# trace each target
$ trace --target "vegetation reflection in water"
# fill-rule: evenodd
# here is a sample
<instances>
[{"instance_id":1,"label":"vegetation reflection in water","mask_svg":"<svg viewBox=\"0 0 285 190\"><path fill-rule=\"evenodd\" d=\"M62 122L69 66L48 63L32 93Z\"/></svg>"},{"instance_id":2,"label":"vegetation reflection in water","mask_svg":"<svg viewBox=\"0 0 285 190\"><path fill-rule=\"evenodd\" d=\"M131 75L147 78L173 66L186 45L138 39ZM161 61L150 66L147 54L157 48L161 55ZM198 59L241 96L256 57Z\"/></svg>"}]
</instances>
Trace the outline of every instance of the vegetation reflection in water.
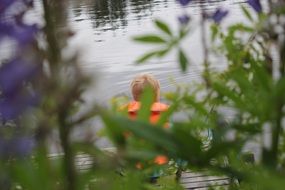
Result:
<instances>
[{"instance_id":1,"label":"vegetation reflection in water","mask_svg":"<svg viewBox=\"0 0 285 190\"><path fill-rule=\"evenodd\" d=\"M87 14L89 18L92 22L92 26L97 30L101 28L103 32L109 30L123 29L127 27L129 23L129 19L127 18L129 15L133 15L132 20L140 20L150 16L161 7L165 7L172 6L177 8L173 0L168 0L121 0L95 0L87 1L71 1L71 8L76 18L77 17L84 13L83 12ZM206 9L213 9L210 7L217 6L223 2L228 0L221 0L209 1L205 0L203 1L193 1L193 4L189 5L189 7L196 7ZM233 1L229 3L243 3L239 0ZM110 25L110 27L104 28L105 25Z\"/></svg>"}]
</instances>

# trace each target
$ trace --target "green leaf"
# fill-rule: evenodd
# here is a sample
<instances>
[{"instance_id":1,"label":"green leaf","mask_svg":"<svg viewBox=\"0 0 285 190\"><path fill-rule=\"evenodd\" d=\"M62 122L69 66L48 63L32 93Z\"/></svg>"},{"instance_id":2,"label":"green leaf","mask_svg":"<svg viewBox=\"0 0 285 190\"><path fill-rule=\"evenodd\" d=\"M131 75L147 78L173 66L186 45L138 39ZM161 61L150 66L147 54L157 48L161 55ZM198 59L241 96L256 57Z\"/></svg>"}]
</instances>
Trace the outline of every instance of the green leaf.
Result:
<instances>
[{"instance_id":1,"label":"green leaf","mask_svg":"<svg viewBox=\"0 0 285 190\"><path fill-rule=\"evenodd\" d=\"M149 59L155 57L162 57L166 55L169 51L171 49L167 48L165 49L159 50L155 50L147 53L143 55L138 59L137 58L136 63L140 64L145 62Z\"/></svg>"},{"instance_id":2,"label":"green leaf","mask_svg":"<svg viewBox=\"0 0 285 190\"><path fill-rule=\"evenodd\" d=\"M211 24L211 41L213 42L217 36L219 32L219 28L217 24L213 24L212 26Z\"/></svg>"},{"instance_id":3,"label":"green leaf","mask_svg":"<svg viewBox=\"0 0 285 190\"><path fill-rule=\"evenodd\" d=\"M146 87L140 99L141 103L141 107L139 111L138 112L138 119L144 120L145 121L149 121L149 117L150 117L152 103L154 102L155 96L154 98L154 93L153 89L149 86L150 87Z\"/></svg>"},{"instance_id":4,"label":"green leaf","mask_svg":"<svg viewBox=\"0 0 285 190\"><path fill-rule=\"evenodd\" d=\"M167 111L162 113L159 120L157 124L160 125L162 125L169 121L169 119L171 116L172 115L173 115L176 110L177 112L178 105L179 107L179 102L176 102L172 104Z\"/></svg>"},{"instance_id":5,"label":"green leaf","mask_svg":"<svg viewBox=\"0 0 285 190\"><path fill-rule=\"evenodd\" d=\"M202 142L195 136L191 134L191 130L189 126L189 123L183 123L175 122L174 124L173 122L172 132L173 136L171 140L177 144L179 148L176 150L179 155L183 159L188 160L190 163L201 164L197 162L203 161L202 160L203 155L202 150Z\"/></svg>"},{"instance_id":6,"label":"green leaf","mask_svg":"<svg viewBox=\"0 0 285 190\"><path fill-rule=\"evenodd\" d=\"M144 139L155 144L160 147L163 148L167 149L168 151L172 151L172 152L177 150L177 147L175 143L171 141L171 135L169 134L159 126L154 126L147 122L139 120L134 121L129 119L125 117L121 117L108 115L105 115L104 118L105 123L107 124L107 127L111 127L113 129L117 128L121 131L128 131L132 132L132 134L136 136ZM109 126L110 123L113 126ZM107 120L108 123L106 123Z\"/></svg>"},{"instance_id":7,"label":"green leaf","mask_svg":"<svg viewBox=\"0 0 285 190\"><path fill-rule=\"evenodd\" d=\"M137 58L136 63L141 64L139 63L143 63L149 59L155 56L157 56L157 51L153 51L148 53L147 53L142 56L138 59Z\"/></svg>"},{"instance_id":8,"label":"green leaf","mask_svg":"<svg viewBox=\"0 0 285 190\"><path fill-rule=\"evenodd\" d=\"M168 25L165 23L159 20L155 20L155 23L158 28L165 33L171 36L172 36L172 33Z\"/></svg>"},{"instance_id":9,"label":"green leaf","mask_svg":"<svg viewBox=\"0 0 285 190\"><path fill-rule=\"evenodd\" d=\"M135 41L137 41L142 43L146 43L159 44L166 43L166 40L161 37L157 35L145 35L143 36L139 36L132 39Z\"/></svg>"},{"instance_id":10,"label":"green leaf","mask_svg":"<svg viewBox=\"0 0 285 190\"><path fill-rule=\"evenodd\" d=\"M113 120L108 113L101 113L102 118L106 126L107 131L108 135L114 143L120 146L121 145L125 145L126 141L125 137L123 136L124 132L121 128L117 127L117 125L116 121Z\"/></svg>"},{"instance_id":11,"label":"green leaf","mask_svg":"<svg viewBox=\"0 0 285 190\"><path fill-rule=\"evenodd\" d=\"M185 72L187 68L188 62L188 60L184 53L180 48L179 50L179 54L178 57L179 55L179 60L180 66L183 72Z\"/></svg>"},{"instance_id":12,"label":"green leaf","mask_svg":"<svg viewBox=\"0 0 285 190\"><path fill-rule=\"evenodd\" d=\"M166 55L170 50L170 48L168 48L161 50L157 51L157 55L158 57L162 57Z\"/></svg>"},{"instance_id":13,"label":"green leaf","mask_svg":"<svg viewBox=\"0 0 285 190\"><path fill-rule=\"evenodd\" d=\"M275 85L274 92L273 90L274 98L277 100L282 101L280 100L284 101L285 99L285 77L283 77L279 79Z\"/></svg>"},{"instance_id":14,"label":"green leaf","mask_svg":"<svg viewBox=\"0 0 285 190\"><path fill-rule=\"evenodd\" d=\"M187 35L190 31L190 28L188 28L182 27L181 29L180 27L179 34L179 38L180 40L187 36Z\"/></svg>"},{"instance_id":15,"label":"green leaf","mask_svg":"<svg viewBox=\"0 0 285 190\"><path fill-rule=\"evenodd\" d=\"M241 8L245 16L251 21L253 21L253 19L249 11L243 6L241 6Z\"/></svg>"}]
</instances>

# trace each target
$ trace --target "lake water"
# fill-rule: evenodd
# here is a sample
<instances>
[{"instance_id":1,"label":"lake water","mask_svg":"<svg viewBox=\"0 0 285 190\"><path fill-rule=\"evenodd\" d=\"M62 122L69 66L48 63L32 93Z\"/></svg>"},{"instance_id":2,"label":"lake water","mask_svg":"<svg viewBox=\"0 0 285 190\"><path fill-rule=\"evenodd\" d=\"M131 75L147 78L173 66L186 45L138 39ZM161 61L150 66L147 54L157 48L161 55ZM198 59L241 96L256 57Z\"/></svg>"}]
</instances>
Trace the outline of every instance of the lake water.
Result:
<instances>
[{"instance_id":1,"label":"lake water","mask_svg":"<svg viewBox=\"0 0 285 190\"><path fill-rule=\"evenodd\" d=\"M129 89L129 84L134 75L141 73L152 73L160 80L162 92L170 91L175 89L175 84L169 79L173 79L179 83L190 83L195 80L199 80L199 74L202 68L201 63L203 59L201 51L200 29L198 25L201 5L198 0L195 0L184 9L174 0L82 0L84 1L72 0L70 6L70 14L69 18L71 27L76 33L71 42L72 45L82 50L81 59L81 65L84 71L95 77L95 82L86 95L87 101L98 100L104 104L108 104L108 102L113 96L124 94L130 96ZM184 11L188 12L191 16L193 24L193 31L184 44L184 48L188 50L187 55L191 60L191 65L186 73L181 74L174 52L161 60L153 59L142 65L136 65L135 61L140 55L155 47L138 44L132 41L131 38L137 35L149 33L153 32L157 32L153 24L153 19L161 19L169 24L174 30L178 28L177 18ZM224 20L222 28L234 22L245 22L240 9L241 4L246 5L243 0L204 0L201 6L208 12L213 12L217 7L222 7L230 11L229 16ZM223 68L224 66L222 59L216 58L213 67L218 68Z\"/></svg>"},{"instance_id":2,"label":"lake water","mask_svg":"<svg viewBox=\"0 0 285 190\"><path fill-rule=\"evenodd\" d=\"M139 73L152 73L160 80L162 93L175 90L175 82L180 83L188 84L195 81L200 82L200 73L203 68L201 64L203 60L201 41L201 34L199 22L201 11L201 7L206 11L210 13L221 7L230 11L228 16L223 21L221 27L225 27L236 22L247 22L243 16L240 7L242 5L247 6L244 0L194 0L187 7L183 8L174 0L70 0L69 15L69 23L71 28L76 34L71 40L69 45L81 51L80 65L85 72L94 78L94 83L86 92L84 98L89 106L91 102L96 101L104 105L109 105L109 100L113 97L119 95L126 95L130 97L129 84L132 78ZM153 24L154 19L160 19L168 23L174 31L178 29L179 24L177 20L178 16L183 14L184 11L191 15L192 32L182 46L187 51L187 57L192 61L186 73L181 73L176 59L175 52L171 52L169 55L162 59L152 59L145 64L139 65L135 65L135 61L140 55L155 47L138 44L132 41L132 37L143 34L157 32ZM73 138L87 138L96 134L101 125L97 119L89 123L87 128L75 130ZM217 55L211 58L213 61L211 67L217 69L223 69L226 65L221 56ZM91 137L97 139L96 144L102 148L112 146L107 139L103 138ZM41 15L40 1L36 1L38 9L31 18L37 19L37 15ZM52 148L52 152L60 151L60 142L53 141L56 145ZM258 152L258 147L250 145L250 147L255 153Z\"/></svg>"},{"instance_id":3,"label":"lake water","mask_svg":"<svg viewBox=\"0 0 285 190\"><path fill-rule=\"evenodd\" d=\"M90 75L94 76L95 82L88 90L85 95L86 102L96 101L104 105L108 105L111 98L117 95L125 95L130 96L129 88L129 84L134 75L141 73L152 73L160 80L162 93L175 90L175 84L173 80L179 83L190 83L194 81L200 81L200 73L202 69L202 64L203 58L202 54L201 39L199 23L201 7L208 12L213 12L219 7L230 10L230 12L223 22L221 27L225 27L235 22L246 22L246 20L242 15L240 8L241 5L247 6L244 0L205 0L201 5L198 0L192 2L184 9L174 0L88 0L82 1L74 0L70 2L69 15L70 26L76 33L71 42L70 45L80 49L82 51L80 64L84 71ZM168 23L175 32L179 25L177 18L184 11L188 12L191 17L191 21L193 25L193 31L183 45L187 52L187 56L191 60L191 64L186 73L181 73L176 59L175 52L171 53L163 59L152 59L145 64L136 66L135 61L140 55L155 47L135 43L130 38L142 34L157 32L153 24L154 19L160 19ZM220 69L225 68L225 64L222 58L214 56L212 67L216 69ZM90 124L90 131L87 129L87 137L91 133L95 133L101 125L95 124L96 122ZM101 147L108 147L112 145L105 139L99 138L96 143ZM80 130L75 133L76 137L81 136L86 136L86 130Z\"/></svg>"}]
</instances>

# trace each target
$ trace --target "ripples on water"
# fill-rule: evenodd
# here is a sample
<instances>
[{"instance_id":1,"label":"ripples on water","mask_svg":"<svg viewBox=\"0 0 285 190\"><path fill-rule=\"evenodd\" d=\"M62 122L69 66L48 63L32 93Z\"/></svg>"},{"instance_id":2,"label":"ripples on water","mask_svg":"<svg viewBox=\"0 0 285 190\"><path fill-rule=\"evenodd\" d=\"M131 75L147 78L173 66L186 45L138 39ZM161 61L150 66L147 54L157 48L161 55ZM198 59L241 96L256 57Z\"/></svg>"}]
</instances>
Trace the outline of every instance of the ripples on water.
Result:
<instances>
[{"instance_id":1,"label":"ripples on water","mask_svg":"<svg viewBox=\"0 0 285 190\"><path fill-rule=\"evenodd\" d=\"M125 94L129 95L129 82L135 74L145 72L152 73L160 80L163 92L174 90L174 84L170 82L169 78L173 78L178 82L188 83L195 80L199 79L199 73L201 69L202 56L201 52L200 35L199 29L195 29L195 31L185 44L185 47L188 51L188 56L192 61L187 73L181 74L175 59L175 51L164 59L158 60L154 59L143 65L136 65L135 60L141 55L152 48L151 46L141 45L131 41L131 37L141 34L149 33L155 31L152 21L157 18L164 20L171 25L174 29L178 27L177 17L183 11L180 5L174 0L85 0L81 1L73 0L70 5L70 22L72 27L77 33L72 42L73 45L78 46L83 49L81 65L86 72L94 76L98 76L96 86L89 91L86 96L87 101L97 100L107 103L112 96L119 94ZM186 7L186 11L191 14L193 23L198 22L201 6L207 11L212 12L218 7L223 7L231 11L229 17L225 19L225 25L234 21L242 21L241 14L239 7L243 0L208 0L200 4L199 1L194 1ZM216 67L223 67L218 58Z\"/></svg>"},{"instance_id":2,"label":"ripples on water","mask_svg":"<svg viewBox=\"0 0 285 190\"><path fill-rule=\"evenodd\" d=\"M129 83L135 74L146 72L154 74L160 81L163 92L170 91L175 89L174 84L169 81L170 77L178 82L189 83L195 80L199 80L199 73L201 69L202 56L201 51L200 34L198 22L201 7L207 11L212 12L219 7L223 7L230 10L229 16L224 20L223 25L227 25L239 21L244 22L240 9L240 4L244 3L244 0L204 0L200 5L199 0L195 0L188 5L185 10L191 15L194 31L189 39L185 42L183 46L187 51L187 55L191 61L191 65L185 74L181 74L180 70L176 61L175 52L171 52L168 56L160 60L153 59L142 65L136 65L135 61L139 56L153 48L152 46L137 44L130 39L137 35L156 32L155 28L152 21L157 18L161 19L169 24L174 30L178 28L177 18L183 11L181 6L174 0L71 0L69 10L69 21L71 28L77 33L70 42L70 45L82 50L81 59L81 65L84 71L94 77L96 80L95 84L89 89L85 96L87 101L91 101L98 100L106 105L109 99L118 94L124 94L129 95ZM36 20L42 24L42 20L38 21L38 15L42 15L41 4L41 0L36 1L36 10L29 17L30 22ZM216 57L214 68L223 68L224 64L219 57ZM2 50L0 54L9 54Z\"/></svg>"},{"instance_id":3,"label":"ripples on water","mask_svg":"<svg viewBox=\"0 0 285 190\"><path fill-rule=\"evenodd\" d=\"M156 32L152 22L156 17L165 21L174 29L178 27L177 18L183 11L180 5L174 0L91 0L79 1L75 0L71 2L70 15L69 19L72 27L77 33L72 42L73 45L81 47L83 50L81 67L91 75L96 76L97 83L87 92L85 99L89 102L96 100L104 105L108 104L109 99L118 94L124 94L130 97L129 88L129 84L134 75L144 72L152 73L160 80L162 92L171 91L175 90L175 84L169 79L173 79L179 83L190 83L194 81L200 81L201 62L203 60L201 52L200 33L198 25L201 6L207 11L212 12L219 7L223 7L230 10L229 16L224 20L223 24L227 25L236 22L245 22L239 8L245 0L209 0L199 4L200 1L195 0L186 7L186 11L191 15L195 30L189 39L185 42L184 46L187 50L188 56L191 60L191 65L185 74L181 74L174 52L163 59L159 60L154 59L143 65L137 65L134 63L137 58L145 52L154 47L137 44L131 41L131 37L142 34ZM219 69L225 66L220 58L216 56L214 67ZM107 147L111 145L105 139L98 139L97 144L102 147ZM98 126L96 122L91 125L96 127L91 129L96 131Z\"/></svg>"},{"instance_id":4,"label":"ripples on water","mask_svg":"<svg viewBox=\"0 0 285 190\"><path fill-rule=\"evenodd\" d=\"M153 47L137 44L131 41L132 37L137 35L154 32L156 31L152 23L153 20L157 18L164 20L174 29L178 27L177 17L183 12L181 6L176 3L176 0L70 0L69 19L71 27L77 34L72 38L70 45L82 50L81 61L81 66L85 72L94 77L96 82L88 91L85 95L87 103L97 100L97 102L107 105L109 100L114 96L120 94L124 94L130 96L129 89L129 85L130 81L136 74L144 72L152 73L160 80L162 92L171 91L175 89L174 83L170 82L172 78L179 83L190 83L194 81L199 81L200 75L202 58L199 28L197 24L199 17L201 7L207 11L212 12L218 7L223 7L230 10L230 14L224 21L223 25L231 24L234 22L244 22L239 6L246 0L204 0L201 5L198 0L193 0L185 10L191 15L195 28L196 27L190 38L185 42L184 47L188 52L187 56L191 59L191 65L185 74L181 74L180 70L176 61L174 52L163 59L159 60L154 59L143 65L137 65L134 63L137 58ZM90 127L83 130L81 128L75 131L73 138L79 138L90 135L91 133L95 134L99 127L101 126L96 119L90 123ZM112 145L105 139L100 138L95 143L101 147L108 147ZM216 57L213 67L218 68L224 67L220 58ZM37 9L33 16L42 14L40 1L36 1ZM58 151L56 147L54 151Z\"/></svg>"}]
</instances>

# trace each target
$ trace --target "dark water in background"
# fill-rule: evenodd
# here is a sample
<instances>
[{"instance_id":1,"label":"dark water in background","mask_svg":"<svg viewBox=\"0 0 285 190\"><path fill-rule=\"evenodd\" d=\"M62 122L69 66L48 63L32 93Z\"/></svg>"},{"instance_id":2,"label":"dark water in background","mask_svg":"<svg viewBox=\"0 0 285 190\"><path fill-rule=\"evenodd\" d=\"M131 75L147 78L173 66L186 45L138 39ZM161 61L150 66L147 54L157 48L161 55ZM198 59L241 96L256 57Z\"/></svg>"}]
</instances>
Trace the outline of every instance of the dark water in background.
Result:
<instances>
[{"instance_id":1,"label":"dark water in background","mask_svg":"<svg viewBox=\"0 0 285 190\"><path fill-rule=\"evenodd\" d=\"M199 18L201 5L198 0L192 2L185 10L174 0L85 0L81 1L77 0L73 0L70 4L70 16L69 18L71 27L76 33L71 42L71 45L80 48L82 51L81 65L84 71L95 77L95 82L91 89L86 93L86 97L87 101L100 100L98 101L106 105L112 96L123 94L130 96L129 89L129 84L134 75L145 72L154 74L161 81L161 88L163 92L174 90L174 83L169 80L172 79L179 83L188 83L199 79L199 73L202 68L202 59L199 24ZM160 60L156 59L151 59L148 63L141 65L136 65L135 61L141 54L155 47L135 43L130 39L134 36L147 33L156 32L155 28L151 21L157 18L161 19L166 22L174 29L178 28L178 23L177 18L183 11L187 11L191 16L193 24L193 31L189 39L184 43L183 47L188 50L187 55L191 60L191 65L185 74L181 74L175 56L175 52ZM241 4L246 5L243 0L206 0L201 4L206 11L213 12L216 8L221 7L230 10L230 13L223 23L223 26L237 22L245 22L240 9ZM225 64L219 57L215 57L213 68L223 68Z\"/></svg>"}]
</instances>

